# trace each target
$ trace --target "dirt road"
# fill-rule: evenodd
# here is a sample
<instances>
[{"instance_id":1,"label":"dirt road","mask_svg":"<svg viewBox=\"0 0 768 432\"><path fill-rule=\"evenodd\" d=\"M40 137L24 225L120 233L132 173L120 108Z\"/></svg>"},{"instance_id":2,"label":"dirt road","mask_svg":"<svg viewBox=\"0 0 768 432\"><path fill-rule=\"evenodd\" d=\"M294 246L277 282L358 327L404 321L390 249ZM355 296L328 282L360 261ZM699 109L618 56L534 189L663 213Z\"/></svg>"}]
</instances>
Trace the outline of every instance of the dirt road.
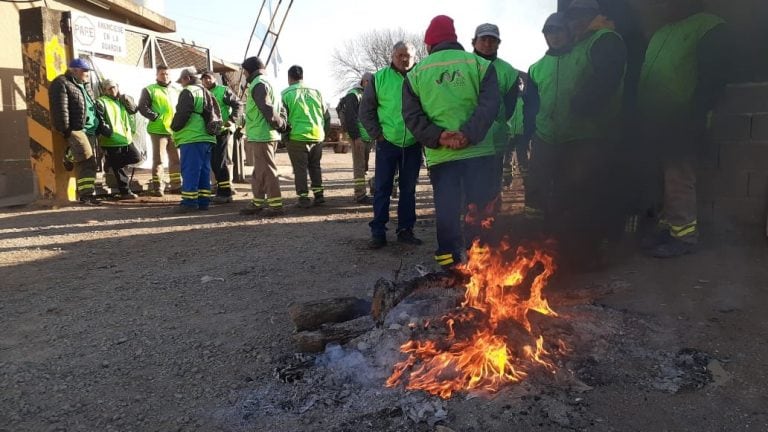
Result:
<instances>
[{"instance_id":1,"label":"dirt road","mask_svg":"<svg viewBox=\"0 0 768 432\"><path fill-rule=\"evenodd\" d=\"M236 214L249 197L247 185L238 185L238 202L191 215L170 215L172 200L129 203L111 203L98 208L6 208L0 218L0 431L166 431L170 430L341 431L433 430L444 426L459 431L545 430L644 431L768 431L768 343L768 260L764 245L709 240L701 253L672 261L657 261L633 255L607 270L567 280L568 288L590 290L593 286L613 287L591 306L641 320L648 328L633 346L644 353L671 352L692 348L706 353L720 364L703 387L688 390L647 387L628 363L599 359L602 379L587 383L592 390L576 393L561 391L559 403L567 405L561 413L508 391L492 399L457 397L445 403L447 416L435 425L410 421L400 408L355 413L340 399L243 411L244 402L266 388L283 393L284 401L307 399L293 384L277 383L273 372L294 354L286 307L291 302L346 295L368 296L378 277L414 277L417 263L431 269L435 244L431 213L431 189L423 175L416 202L422 219L415 233L426 241L420 248L393 244L375 253L367 249L369 208L352 203L351 156L326 152L323 159L328 201L325 206L306 210L290 208L285 217L265 220ZM285 198L294 198L287 154L280 153L279 160ZM393 393L376 382L370 390L389 398Z\"/></svg>"}]
</instances>

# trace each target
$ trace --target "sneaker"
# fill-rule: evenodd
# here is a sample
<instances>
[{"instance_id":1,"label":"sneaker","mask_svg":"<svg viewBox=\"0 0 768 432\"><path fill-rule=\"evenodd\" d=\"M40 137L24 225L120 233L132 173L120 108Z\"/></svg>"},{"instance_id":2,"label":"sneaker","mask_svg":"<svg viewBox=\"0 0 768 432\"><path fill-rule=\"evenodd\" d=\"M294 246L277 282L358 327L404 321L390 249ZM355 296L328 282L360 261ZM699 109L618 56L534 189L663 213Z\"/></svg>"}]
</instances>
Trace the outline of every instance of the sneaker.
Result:
<instances>
[{"instance_id":1,"label":"sneaker","mask_svg":"<svg viewBox=\"0 0 768 432\"><path fill-rule=\"evenodd\" d=\"M99 206L103 204L95 197L93 196L87 196L85 197L81 197L79 200L80 205L92 207L95 206Z\"/></svg>"},{"instance_id":2,"label":"sneaker","mask_svg":"<svg viewBox=\"0 0 768 432\"><path fill-rule=\"evenodd\" d=\"M312 207L313 204L311 199L307 197L300 197L296 205L300 208L304 208L304 209Z\"/></svg>"},{"instance_id":3,"label":"sneaker","mask_svg":"<svg viewBox=\"0 0 768 432\"><path fill-rule=\"evenodd\" d=\"M413 245L422 245L423 241L415 237L412 229L404 229L397 232L397 241L401 243Z\"/></svg>"},{"instance_id":4,"label":"sneaker","mask_svg":"<svg viewBox=\"0 0 768 432\"><path fill-rule=\"evenodd\" d=\"M216 204L221 204L232 203L234 199L230 196L218 196L218 195L211 198L212 202Z\"/></svg>"},{"instance_id":5,"label":"sneaker","mask_svg":"<svg viewBox=\"0 0 768 432\"><path fill-rule=\"evenodd\" d=\"M197 206L193 206L180 204L180 205L175 206L172 211L172 213L177 214L186 214L196 212L198 212L198 208Z\"/></svg>"},{"instance_id":6,"label":"sneaker","mask_svg":"<svg viewBox=\"0 0 768 432\"><path fill-rule=\"evenodd\" d=\"M253 203L249 203L246 207L243 208L238 212L242 215L255 215L260 213L265 209L262 207L253 205Z\"/></svg>"},{"instance_id":7,"label":"sneaker","mask_svg":"<svg viewBox=\"0 0 768 432\"><path fill-rule=\"evenodd\" d=\"M693 253L695 250L695 244L686 242L676 238L671 238L670 240L657 246L650 251L651 255L656 258L673 258Z\"/></svg>"},{"instance_id":8,"label":"sneaker","mask_svg":"<svg viewBox=\"0 0 768 432\"><path fill-rule=\"evenodd\" d=\"M364 195L364 196L354 199L357 204L368 205L372 205L373 203L373 199L372 197L368 195Z\"/></svg>"},{"instance_id":9,"label":"sneaker","mask_svg":"<svg viewBox=\"0 0 768 432\"><path fill-rule=\"evenodd\" d=\"M132 192L130 191L124 191L120 193L119 198L121 200L130 200L138 198L138 196Z\"/></svg>"},{"instance_id":10,"label":"sneaker","mask_svg":"<svg viewBox=\"0 0 768 432\"><path fill-rule=\"evenodd\" d=\"M314 205L317 205L324 204L326 201L323 195L316 195L314 199Z\"/></svg>"},{"instance_id":11,"label":"sneaker","mask_svg":"<svg viewBox=\"0 0 768 432\"><path fill-rule=\"evenodd\" d=\"M263 217L276 217L283 216L285 213L283 207L267 207L261 213Z\"/></svg>"},{"instance_id":12,"label":"sneaker","mask_svg":"<svg viewBox=\"0 0 768 432\"><path fill-rule=\"evenodd\" d=\"M369 249L380 249L386 246L387 242L386 238L382 237L373 237L368 241L368 245Z\"/></svg>"}]
</instances>

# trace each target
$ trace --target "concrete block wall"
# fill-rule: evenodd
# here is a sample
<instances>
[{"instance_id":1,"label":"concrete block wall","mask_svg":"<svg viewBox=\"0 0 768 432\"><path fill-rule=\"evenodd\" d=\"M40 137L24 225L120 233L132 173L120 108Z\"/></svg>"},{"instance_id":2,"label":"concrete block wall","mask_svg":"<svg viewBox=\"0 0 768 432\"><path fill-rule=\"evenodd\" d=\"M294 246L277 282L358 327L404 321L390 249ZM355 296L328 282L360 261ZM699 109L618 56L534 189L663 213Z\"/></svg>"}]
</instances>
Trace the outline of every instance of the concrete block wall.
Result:
<instances>
[{"instance_id":1,"label":"concrete block wall","mask_svg":"<svg viewBox=\"0 0 768 432\"><path fill-rule=\"evenodd\" d=\"M729 85L722 101L712 118L710 140L702 148L698 180L699 208L699 218L701 222L711 224L718 230L725 230L744 225L765 225L768 206L768 82Z\"/></svg>"}]
</instances>

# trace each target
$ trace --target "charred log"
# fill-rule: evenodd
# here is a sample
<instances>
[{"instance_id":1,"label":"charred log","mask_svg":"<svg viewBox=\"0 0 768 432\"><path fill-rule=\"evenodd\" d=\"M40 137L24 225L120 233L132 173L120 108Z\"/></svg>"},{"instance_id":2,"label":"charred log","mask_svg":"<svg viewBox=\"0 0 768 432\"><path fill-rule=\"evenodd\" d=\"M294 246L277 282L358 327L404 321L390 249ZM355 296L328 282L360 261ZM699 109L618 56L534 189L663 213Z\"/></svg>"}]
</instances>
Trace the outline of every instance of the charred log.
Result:
<instances>
[{"instance_id":1,"label":"charred log","mask_svg":"<svg viewBox=\"0 0 768 432\"><path fill-rule=\"evenodd\" d=\"M419 290L434 288L456 288L463 285L466 282L463 276L455 273L432 273L406 281L395 282L381 278L377 281L375 285L371 309L371 313L377 324L381 324L389 311L402 301L406 297Z\"/></svg>"},{"instance_id":2,"label":"charred log","mask_svg":"<svg viewBox=\"0 0 768 432\"><path fill-rule=\"evenodd\" d=\"M299 332L294 335L294 340L300 352L318 352L323 351L328 343L335 342L342 344L363 334L372 329L376 325L370 316L366 315L352 320L340 323L324 324L319 329L312 331L303 331Z\"/></svg>"},{"instance_id":3,"label":"charred log","mask_svg":"<svg viewBox=\"0 0 768 432\"><path fill-rule=\"evenodd\" d=\"M369 314L371 306L369 301L354 297L341 297L308 302L291 304L288 308L289 315L295 326L295 331L315 330L327 323L341 323L347 321Z\"/></svg>"}]
</instances>

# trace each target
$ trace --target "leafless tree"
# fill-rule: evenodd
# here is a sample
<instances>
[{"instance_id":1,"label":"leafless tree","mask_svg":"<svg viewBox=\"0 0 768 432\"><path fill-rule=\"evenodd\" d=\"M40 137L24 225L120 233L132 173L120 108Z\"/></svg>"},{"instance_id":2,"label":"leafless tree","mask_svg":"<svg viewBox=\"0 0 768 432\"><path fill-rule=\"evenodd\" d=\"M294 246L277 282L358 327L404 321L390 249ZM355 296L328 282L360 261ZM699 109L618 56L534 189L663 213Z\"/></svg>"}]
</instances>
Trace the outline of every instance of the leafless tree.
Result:
<instances>
[{"instance_id":1,"label":"leafless tree","mask_svg":"<svg viewBox=\"0 0 768 432\"><path fill-rule=\"evenodd\" d=\"M374 72L390 64L392 48L396 42L401 41L412 42L416 48L416 61L426 57L427 53L421 35L408 32L401 28L395 29L380 29L367 32L345 42L343 46L335 49L331 59L331 68L333 76L337 78L337 90L342 93L355 86L364 72Z\"/></svg>"}]
</instances>

